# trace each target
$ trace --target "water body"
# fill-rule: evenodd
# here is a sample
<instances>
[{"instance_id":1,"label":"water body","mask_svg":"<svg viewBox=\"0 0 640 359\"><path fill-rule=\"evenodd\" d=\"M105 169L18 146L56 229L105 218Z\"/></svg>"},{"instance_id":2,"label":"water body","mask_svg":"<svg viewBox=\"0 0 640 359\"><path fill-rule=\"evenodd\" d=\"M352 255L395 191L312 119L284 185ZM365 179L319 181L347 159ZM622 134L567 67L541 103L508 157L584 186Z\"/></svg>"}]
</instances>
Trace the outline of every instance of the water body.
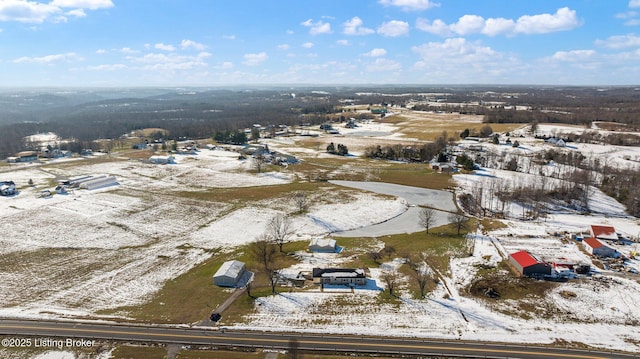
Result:
<instances>
[{"instance_id":1,"label":"water body","mask_svg":"<svg viewBox=\"0 0 640 359\"><path fill-rule=\"evenodd\" d=\"M410 206L404 213L381 223L352 230L334 233L333 236L344 237L373 237L396 234L420 232L426 230L420 225L419 216L420 210L419 205L430 207L436 209L434 228L449 223L448 217L450 212L456 211L457 207L455 206L453 193L441 190L436 190L379 182L339 181L339 180L329 182L337 185L369 191L381 194L396 196L405 199Z\"/></svg>"}]
</instances>

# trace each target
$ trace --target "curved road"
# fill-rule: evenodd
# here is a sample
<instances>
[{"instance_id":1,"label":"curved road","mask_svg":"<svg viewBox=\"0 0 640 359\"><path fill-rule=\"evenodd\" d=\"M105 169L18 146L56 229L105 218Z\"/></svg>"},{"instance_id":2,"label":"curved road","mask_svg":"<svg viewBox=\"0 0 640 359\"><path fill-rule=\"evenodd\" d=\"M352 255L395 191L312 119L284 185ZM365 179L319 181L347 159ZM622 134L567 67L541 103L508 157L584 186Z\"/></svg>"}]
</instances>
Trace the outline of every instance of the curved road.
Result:
<instances>
[{"instance_id":1,"label":"curved road","mask_svg":"<svg viewBox=\"0 0 640 359\"><path fill-rule=\"evenodd\" d=\"M536 358L572 358L576 359L633 358L638 356L614 352L578 350L535 346L456 341L441 341L393 338L382 338L347 336L280 333L248 332L217 330L201 327L181 327L175 326L108 324L72 322L15 320L0 320L0 337L2 341L2 347L8 347L10 343L7 339L13 339L22 336L32 337L31 345L39 338L60 338L65 341L74 338L82 338L100 340L132 341L232 347L245 347L279 349L287 349L292 338L297 340L299 349L324 352L398 354L440 356L531 359Z\"/></svg>"}]
</instances>

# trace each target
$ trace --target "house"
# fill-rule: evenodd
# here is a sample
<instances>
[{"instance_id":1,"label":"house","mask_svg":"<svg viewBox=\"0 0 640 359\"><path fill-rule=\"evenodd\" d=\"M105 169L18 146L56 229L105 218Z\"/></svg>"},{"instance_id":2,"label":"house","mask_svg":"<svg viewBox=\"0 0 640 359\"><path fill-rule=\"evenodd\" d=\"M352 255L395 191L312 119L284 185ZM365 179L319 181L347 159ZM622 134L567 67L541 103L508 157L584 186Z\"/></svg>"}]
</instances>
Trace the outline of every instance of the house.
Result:
<instances>
[{"instance_id":1,"label":"house","mask_svg":"<svg viewBox=\"0 0 640 359\"><path fill-rule=\"evenodd\" d=\"M530 253L526 251L519 251L509 255L509 263L522 275L528 276L545 275L550 275L552 268L548 263L543 262L534 256Z\"/></svg>"},{"instance_id":2,"label":"house","mask_svg":"<svg viewBox=\"0 0 640 359\"><path fill-rule=\"evenodd\" d=\"M17 192L15 184L13 181L1 181L0 184L0 195L4 196L8 196L15 195Z\"/></svg>"},{"instance_id":3,"label":"house","mask_svg":"<svg viewBox=\"0 0 640 359\"><path fill-rule=\"evenodd\" d=\"M16 162L32 162L37 160L37 153L34 151L23 151L18 153L17 152L16 157L17 157Z\"/></svg>"},{"instance_id":4,"label":"house","mask_svg":"<svg viewBox=\"0 0 640 359\"><path fill-rule=\"evenodd\" d=\"M175 157L173 156L164 156L154 155L149 158L149 161L154 164L171 164L175 163Z\"/></svg>"},{"instance_id":5,"label":"house","mask_svg":"<svg viewBox=\"0 0 640 359\"><path fill-rule=\"evenodd\" d=\"M614 227L610 226L596 225L590 225L590 232L592 237L603 240L618 240L618 236Z\"/></svg>"},{"instance_id":6,"label":"house","mask_svg":"<svg viewBox=\"0 0 640 359\"><path fill-rule=\"evenodd\" d=\"M367 280L365 274L364 269L331 268L313 268L312 275L314 283L324 285L328 284L331 285L365 285Z\"/></svg>"},{"instance_id":7,"label":"house","mask_svg":"<svg viewBox=\"0 0 640 359\"><path fill-rule=\"evenodd\" d=\"M336 242L334 239L326 238L315 238L311 240L309 246L309 250L313 252L326 252L330 253L336 251Z\"/></svg>"},{"instance_id":8,"label":"house","mask_svg":"<svg viewBox=\"0 0 640 359\"><path fill-rule=\"evenodd\" d=\"M619 254L615 249L606 245L596 238L585 238L582 242L585 249L588 253L595 256L606 257L617 257Z\"/></svg>"},{"instance_id":9,"label":"house","mask_svg":"<svg viewBox=\"0 0 640 359\"><path fill-rule=\"evenodd\" d=\"M246 271L245 263L235 260L231 260L223 263L213 277L213 283L218 286L225 287L235 287L243 276Z\"/></svg>"}]
</instances>

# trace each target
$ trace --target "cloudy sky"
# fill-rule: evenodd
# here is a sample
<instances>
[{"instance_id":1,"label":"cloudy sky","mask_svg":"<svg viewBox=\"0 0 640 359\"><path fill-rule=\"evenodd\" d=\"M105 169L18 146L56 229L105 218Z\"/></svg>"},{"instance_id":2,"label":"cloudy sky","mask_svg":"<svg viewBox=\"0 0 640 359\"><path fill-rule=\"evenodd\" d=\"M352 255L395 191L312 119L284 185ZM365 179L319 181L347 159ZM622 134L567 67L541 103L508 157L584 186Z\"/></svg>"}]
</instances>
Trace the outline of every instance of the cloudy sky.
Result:
<instances>
[{"instance_id":1,"label":"cloudy sky","mask_svg":"<svg viewBox=\"0 0 640 359\"><path fill-rule=\"evenodd\" d=\"M243 84L539 84L562 85L638 85L640 81L640 0L539 0L533 1L475 0L127 0L0 0L0 86L209 86Z\"/></svg>"}]
</instances>

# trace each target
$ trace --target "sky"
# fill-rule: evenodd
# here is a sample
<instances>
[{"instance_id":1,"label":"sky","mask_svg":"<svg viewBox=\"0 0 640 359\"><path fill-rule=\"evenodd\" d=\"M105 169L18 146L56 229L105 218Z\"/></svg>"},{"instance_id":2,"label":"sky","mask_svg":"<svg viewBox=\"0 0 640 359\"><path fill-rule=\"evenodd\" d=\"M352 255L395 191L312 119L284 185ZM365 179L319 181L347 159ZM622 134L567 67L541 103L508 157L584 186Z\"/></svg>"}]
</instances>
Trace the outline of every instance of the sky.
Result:
<instances>
[{"instance_id":1,"label":"sky","mask_svg":"<svg viewBox=\"0 0 640 359\"><path fill-rule=\"evenodd\" d=\"M468 0L144 0L0 0L0 87L67 86L79 87L274 85L457 84L596 85L638 85L640 81L640 0L538 0L534 1Z\"/></svg>"}]
</instances>

